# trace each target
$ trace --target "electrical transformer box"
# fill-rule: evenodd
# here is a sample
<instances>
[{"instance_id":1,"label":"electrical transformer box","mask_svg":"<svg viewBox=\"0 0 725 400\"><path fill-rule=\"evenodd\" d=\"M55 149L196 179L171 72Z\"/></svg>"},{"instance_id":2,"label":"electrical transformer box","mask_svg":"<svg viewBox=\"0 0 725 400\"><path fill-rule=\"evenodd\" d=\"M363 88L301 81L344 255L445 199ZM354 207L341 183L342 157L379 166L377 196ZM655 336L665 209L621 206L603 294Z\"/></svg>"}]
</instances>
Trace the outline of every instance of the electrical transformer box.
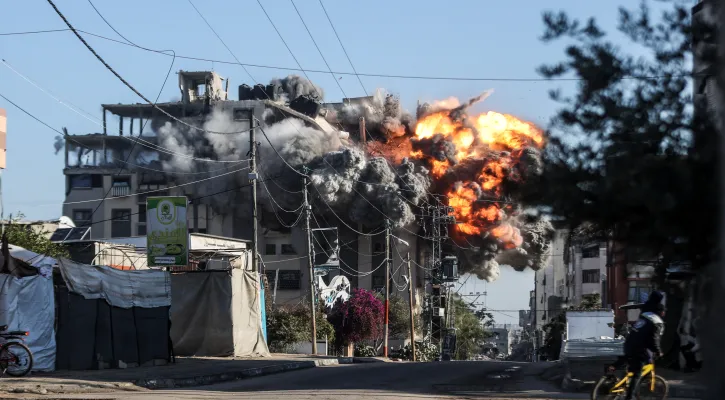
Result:
<instances>
[{"instance_id":1,"label":"electrical transformer box","mask_svg":"<svg viewBox=\"0 0 725 400\"><path fill-rule=\"evenodd\" d=\"M458 269L458 261L457 257L453 256L447 256L443 258L442 263L443 281L450 282L455 282L459 280Z\"/></svg>"}]
</instances>

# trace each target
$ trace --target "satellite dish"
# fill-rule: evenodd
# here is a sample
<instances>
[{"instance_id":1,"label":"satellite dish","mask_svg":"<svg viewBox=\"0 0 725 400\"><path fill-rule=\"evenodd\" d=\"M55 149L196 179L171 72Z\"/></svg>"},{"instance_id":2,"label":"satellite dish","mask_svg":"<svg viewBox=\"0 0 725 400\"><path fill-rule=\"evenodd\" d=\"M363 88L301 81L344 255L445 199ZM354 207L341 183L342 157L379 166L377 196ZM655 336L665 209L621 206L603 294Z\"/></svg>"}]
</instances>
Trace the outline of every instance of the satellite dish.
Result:
<instances>
[{"instance_id":1,"label":"satellite dish","mask_svg":"<svg viewBox=\"0 0 725 400\"><path fill-rule=\"evenodd\" d=\"M66 216L62 216L59 220L59 228L75 228L76 226L72 219Z\"/></svg>"}]
</instances>

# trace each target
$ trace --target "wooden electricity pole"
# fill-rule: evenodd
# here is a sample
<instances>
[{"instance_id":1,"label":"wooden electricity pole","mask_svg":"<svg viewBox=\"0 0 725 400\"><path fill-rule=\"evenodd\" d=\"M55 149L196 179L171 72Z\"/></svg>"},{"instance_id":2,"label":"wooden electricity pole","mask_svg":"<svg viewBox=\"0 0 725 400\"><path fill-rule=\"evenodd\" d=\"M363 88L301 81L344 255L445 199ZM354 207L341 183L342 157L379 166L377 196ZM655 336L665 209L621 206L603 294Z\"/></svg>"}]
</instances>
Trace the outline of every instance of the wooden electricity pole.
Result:
<instances>
[{"instance_id":1,"label":"wooden electricity pole","mask_svg":"<svg viewBox=\"0 0 725 400\"><path fill-rule=\"evenodd\" d=\"M310 288L310 302L311 330L312 338L311 342L313 355L317 355L316 326L316 321L315 302L316 298L315 281L313 255L312 236L312 231L310 227L311 207L308 201L307 185L308 181L306 175L303 180L303 196L305 215L305 229L307 242L308 269Z\"/></svg>"},{"instance_id":2,"label":"wooden electricity pole","mask_svg":"<svg viewBox=\"0 0 725 400\"><path fill-rule=\"evenodd\" d=\"M411 263L410 254L408 251L407 256L407 264L408 284L409 300L410 322L410 335L412 354L412 361L416 361L415 333L414 317L413 300L414 297L413 292L413 280L411 270Z\"/></svg>"},{"instance_id":3,"label":"wooden electricity pole","mask_svg":"<svg viewBox=\"0 0 725 400\"><path fill-rule=\"evenodd\" d=\"M390 243L390 221L386 219L386 224L385 253L386 257L385 264L385 281L384 314L385 312L384 321L384 347L383 356L388 358L389 326L389 300L390 290L389 286L390 276L391 254Z\"/></svg>"},{"instance_id":4,"label":"wooden electricity pole","mask_svg":"<svg viewBox=\"0 0 725 400\"><path fill-rule=\"evenodd\" d=\"M251 185L252 197L251 201L252 215L252 227L253 231L252 236L252 270L261 273L258 263L258 255L257 238L258 232L257 209L257 188L256 184L258 176L257 177L256 162L256 138L255 119L253 114L250 119L251 128L249 137L250 145L250 159L249 163L250 169L249 178Z\"/></svg>"}]
</instances>

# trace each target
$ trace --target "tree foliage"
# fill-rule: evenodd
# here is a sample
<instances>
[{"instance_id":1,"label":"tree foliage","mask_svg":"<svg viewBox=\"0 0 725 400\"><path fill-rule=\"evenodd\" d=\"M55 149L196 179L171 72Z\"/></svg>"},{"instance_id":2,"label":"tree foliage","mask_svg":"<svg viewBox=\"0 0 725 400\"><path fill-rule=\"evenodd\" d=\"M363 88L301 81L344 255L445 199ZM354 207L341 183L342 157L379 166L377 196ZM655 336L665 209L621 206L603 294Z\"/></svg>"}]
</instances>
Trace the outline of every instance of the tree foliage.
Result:
<instances>
[{"instance_id":1,"label":"tree foliage","mask_svg":"<svg viewBox=\"0 0 725 400\"><path fill-rule=\"evenodd\" d=\"M702 140L714 132L709 119L701 113L693 113L690 59L693 32L688 6L667 1L660 2L655 13L644 0L636 10L620 8L618 31L645 54L628 54L601 29L593 18L583 22L571 18L564 12L547 12L544 16L545 31L542 37L543 42L566 41L565 59L557 64L540 66L539 73L546 78L570 77L579 79L575 93L566 95L560 90L551 91L550 96L562 106L550 125L549 141L544 154L544 172L530 196L531 202L548 207L553 215L564 219L572 231L588 223L588 237L597 240L612 240L666 259L689 259L700 265L709 255L714 236L714 218L707 218L706 211L715 209L714 183L710 182L714 157Z\"/></svg>"},{"instance_id":2,"label":"tree foliage","mask_svg":"<svg viewBox=\"0 0 725 400\"><path fill-rule=\"evenodd\" d=\"M354 289L351 294L350 298L346 302L338 301L333 307L328 318L335 330L336 343L338 347L353 343L375 338L379 336L383 327L383 322L384 314L383 303L377 298L373 292L363 289Z\"/></svg>"},{"instance_id":3,"label":"tree foliage","mask_svg":"<svg viewBox=\"0 0 725 400\"><path fill-rule=\"evenodd\" d=\"M22 247L30 251L55 258L69 258L68 251L63 245L51 242L49 238L50 232L42 228L42 225L24 225L17 223L24 218L24 214L18 214L17 216L9 218L11 223L5 226L5 233L8 239L8 243L14 245Z\"/></svg>"},{"instance_id":4,"label":"tree foliage","mask_svg":"<svg viewBox=\"0 0 725 400\"><path fill-rule=\"evenodd\" d=\"M456 346L454 358L460 360L467 360L479 353L484 340L488 335L484 328L486 313L477 315L459 296L452 299L452 306L454 313L456 332ZM483 315L484 319L479 318L479 315Z\"/></svg>"},{"instance_id":5,"label":"tree foliage","mask_svg":"<svg viewBox=\"0 0 725 400\"><path fill-rule=\"evenodd\" d=\"M266 313L267 317L267 326L268 344L272 352L289 352L295 344L305 342L311 342L311 318L309 304L300 304L293 306L267 307ZM324 340L326 337L329 342L334 342L335 332L331 324L327 321L326 316L319 308L316 313L316 322L317 340ZM271 302L266 302L266 304L271 304Z\"/></svg>"},{"instance_id":6,"label":"tree foliage","mask_svg":"<svg viewBox=\"0 0 725 400\"><path fill-rule=\"evenodd\" d=\"M410 311L408 303L403 297L397 296L391 296L389 299L389 337L395 339L410 339ZM416 316L414 319L415 327L415 332L420 332L421 327L420 322L420 316ZM383 296L381 295L376 296L382 301Z\"/></svg>"}]
</instances>

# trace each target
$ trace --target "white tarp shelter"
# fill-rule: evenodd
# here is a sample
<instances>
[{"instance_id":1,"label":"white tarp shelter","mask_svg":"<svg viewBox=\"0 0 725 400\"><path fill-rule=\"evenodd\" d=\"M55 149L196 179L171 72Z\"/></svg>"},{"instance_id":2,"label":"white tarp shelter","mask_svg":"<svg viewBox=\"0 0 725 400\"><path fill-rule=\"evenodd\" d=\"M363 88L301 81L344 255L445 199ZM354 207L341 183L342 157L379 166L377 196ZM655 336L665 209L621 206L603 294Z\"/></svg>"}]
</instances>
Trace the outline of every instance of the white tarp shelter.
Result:
<instances>
[{"instance_id":1,"label":"white tarp shelter","mask_svg":"<svg viewBox=\"0 0 725 400\"><path fill-rule=\"evenodd\" d=\"M6 274L0 274L0 325L8 325L8 330L20 330L29 332L25 342L33 354L34 361L33 366L33 371L51 371L55 370L56 342L54 326L55 320L55 303L52 276L52 268L56 263L55 259L32 252L18 246L8 245L10 256L23 261L40 270L38 275L19 278Z\"/></svg>"},{"instance_id":2,"label":"white tarp shelter","mask_svg":"<svg viewBox=\"0 0 725 400\"><path fill-rule=\"evenodd\" d=\"M590 311L567 311L566 314L567 327L566 332L566 340L586 339L606 337L611 338L615 336L614 323L614 312L611 310L592 310Z\"/></svg>"},{"instance_id":3,"label":"white tarp shelter","mask_svg":"<svg viewBox=\"0 0 725 400\"><path fill-rule=\"evenodd\" d=\"M147 269L143 270L124 271L107 266L81 264L67 259L61 259L60 264L60 270L66 284L71 292L81 295L86 299L103 299L113 306L123 308L141 307L146 308L162 307L171 305L171 286L170 275L167 271Z\"/></svg>"}]
</instances>

